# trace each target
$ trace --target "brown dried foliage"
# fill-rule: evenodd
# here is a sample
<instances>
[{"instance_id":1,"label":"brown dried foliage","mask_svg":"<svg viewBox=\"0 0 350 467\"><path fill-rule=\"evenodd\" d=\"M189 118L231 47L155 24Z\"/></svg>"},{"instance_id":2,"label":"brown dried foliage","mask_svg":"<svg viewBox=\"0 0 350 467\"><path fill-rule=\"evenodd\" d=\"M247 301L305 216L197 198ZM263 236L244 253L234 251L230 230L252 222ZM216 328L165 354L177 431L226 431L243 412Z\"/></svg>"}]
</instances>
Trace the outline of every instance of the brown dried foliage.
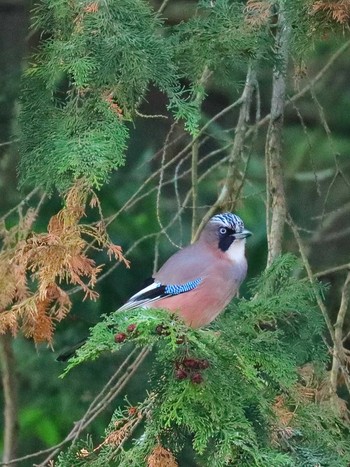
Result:
<instances>
[{"instance_id":1,"label":"brown dried foliage","mask_svg":"<svg viewBox=\"0 0 350 467\"><path fill-rule=\"evenodd\" d=\"M112 111L116 113L119 118L122 118L123 116L123 112L119 105L115 102L115 99L113 95L113 92L105 92L103 95L103 99L108 103Z\"/></svg>"},{"instance_id":2,"label":"brown dried foliage","mask_svg":"<svg viewBox=\"0 0 350 467\"><path fill-rule=\"evenodd\" d=\"M170 451L159 444L153 449L152 453L148 456L147 463L147 467L177 467L178 464L174 456Z\"/></svg>"},{"instance_id":3,"label":"brown dried foliage","mask_svg":"<svg viewBox=\"0 0 350 467\"><path fill-rule=\"evenodd\" d=\"M260 27L265 25L269 22L271 15L271 3L266 0L259 1L255 0L248 0L245 9L245 18L246 22L249 26L256 27Z\"/></svg>"},{"instance_id":4,"label":"brown dried foliage","mask_svg":"<svg viewBox=\"0 0 350 467\"><path fill-rule=\"evenodd\" d=\"M341 25L345 25L349 24L350 20L350 4L349 0L338 0L334 1L330 0L321 0L313 3L312 8L312 13L317 13L321 12L325 13L328 19Z\"/></svg>"},{"instance_id":5,"label":"brown dried foliage","mask_svg":"<svg viewBox=\"0 0 350 467\"><path fill-rule=\"evenodd\" d=\"M67 293L61 288L62 283L80 286L85 293L85 298L96 299L99 295L92 289L103 266L95 264L94 260L87 256L88 248L106 249L109 256L128 265L119 246L113 244L108 235L104 224L98 199L84 181L79 181L65 194L65 207L49 220L47 233L35 233L32 229L36 213L30 208L20 219L16 226L9 230L3 225L0 231L2 238L2 248L0 252L0 333L10 332L15 335L20 329L25 336L33 338L36 343L44 341L51 343L55 324L65 318L71 307L71 301ZM93 225L80 223L85 214L86 204L89 196L92 196L90 207L99 207L100 221ZM36 286L34 291L30 291L27 283L31 279Z\"/></svg>"}]
</instances>

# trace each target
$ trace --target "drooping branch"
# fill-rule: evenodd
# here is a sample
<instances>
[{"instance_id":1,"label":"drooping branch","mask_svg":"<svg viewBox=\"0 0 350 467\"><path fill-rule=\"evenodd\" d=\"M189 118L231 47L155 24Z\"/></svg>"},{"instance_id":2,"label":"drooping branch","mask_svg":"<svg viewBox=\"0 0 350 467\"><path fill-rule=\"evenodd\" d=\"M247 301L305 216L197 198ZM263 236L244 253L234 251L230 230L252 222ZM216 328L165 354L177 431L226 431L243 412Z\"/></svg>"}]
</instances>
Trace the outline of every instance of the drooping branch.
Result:
<instances>
[{"instance_id":1,"label":"drooping branch","mask_svg":"<svg viewBox=\"0 0 350 467\"><path fill-rule=\"evenodd\" d=\"M290 33L290 28L286 20L282 6L279 7L276 38L275 45L278 62L273 73L271 109L271 115L267 133L265 150L266 160L267 206L267 227L268 255L267 266L269 266L277 256L281 254L282 248L282 241L284 226L286 218L286 201L284 187L282 160L282 135L286 90L286 72L288 60L288 44Z\"/></svg>"}]
</instances>

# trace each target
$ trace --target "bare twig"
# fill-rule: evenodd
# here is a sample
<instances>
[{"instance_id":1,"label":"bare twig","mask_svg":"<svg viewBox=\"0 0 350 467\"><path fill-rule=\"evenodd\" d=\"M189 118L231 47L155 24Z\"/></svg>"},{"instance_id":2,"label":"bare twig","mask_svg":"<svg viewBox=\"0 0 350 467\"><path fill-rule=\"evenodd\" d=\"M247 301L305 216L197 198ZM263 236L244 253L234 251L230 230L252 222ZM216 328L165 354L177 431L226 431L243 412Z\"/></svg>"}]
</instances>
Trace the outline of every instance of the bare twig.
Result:
<instances>
[{"instance_id":1,"label":"bare twig","mask_svg":"<svg viewBox=\"0 0 350 467\"><path fill-rule=\"evenodd\" d=\"M334 343L334 339L335 341L334 330L332 324L329 318L327 310L324 304L319 290L315 282L315 277L312 271L309 261L307 257L306 248L300 236L299 231L291 216L288 214L287 221L293 233L295 239L298 245L300 254L306 271L310 282L312 285L316 300L324 319L329 333Z\"/></svg>"},{"instance_id":2,"label":"bare twig","mask_svg":"<svg viewBox=\"0 0 350 467\"><path fill-rule=\"evenodd\" d=\"M328 275L333 273L342 271L346 269L350 269L350 263L347 263L337 266L321 271L314 273L314 277L316 278Z\"/></svg>"},{"instance_id":3,"label":"bare twig","mask_svg":"<svg viewBox=\"0 0 350 467\"><path fill-rule=\"evenodd\" d=\"M126 368L117 382L99 402L93 409L89 407L90 412L87 417L85 414L82 419L77 423L61 444L61 446L54 449L48 457L44 459L45 460L36 466L38 467L44 467L49 464L52 459L57 455L63 442L63 445L70 441L75 441L84 429L86 429L91 423L112 401L121 391L142 363L143 361L149 353L149 348L143 348L139 353L134 362Z\"/></svg>"},{"instance_id":4,"label":"bare twig","mask_svg":"<svg viewBox=\"0 0 350 467\"><path fill-rule=\"evenodd\" d=\"M161 14L165 9L167 5L169 2L169 0L163 0L163 1L157 12L157 14Z\"/></svg>"},{"instance_id":5,"label":"bare twig","mask_svg":"<svg viewBox=\"0 0 350 467\"><path fill-rule=\"evenodd\" d=\"M162 155L159 182L157 186L156 210L157 219L162 232L163 232L171 244L176 247L180 248L171 238L164 227L160 217L160 203L161 191L163 184L165 165L166 149L171 135L175 127L175 123L173 123L167 135Z\"/></svg>"},{"instance_id":6,"label":"bare twig","mask_svg":"<svg viewBox=\"0 0 350 467\"><path fill-rule=\"evenodd\" d=\"M350 271L348 271L342 290L341 301L335 325L334 326L334 346L332 362L332 367L330 373L330 385L331 397L336 404L338 399L337 397L338 375L341 368L340 362L344 362L343 338L345 317L348 309L350 294ZM349 383L349 376L347 373L344 378L346 383ZM350 393L350 385L348 388Z\"/></svg>"},{"instance_id":7,"label":"bare twig","mask_svg":"<svg viewBox=\"0 0 350 467\"><path fill-rule=\"evenodd\" d=\"M199 142L199 138L194 138L192 149L191 171L192 193L192 222L191 237L193 242L196 238L197 218L197 210L198 188L198 164ZM199 81L199 85L201 86L207 81L211 74L211 73L206 65ZM202 99L202 94L199 90L195 98L195 102L198 106Z\"/></svg>"},{"instance_id":8,"label":"bare twig","mask_svg":"<svg viewBox=\"0 0 350 467\"><path fill-rule=\"evenodd\" d=\"M15 206L4 214L0 219L3 221L13 213L20 210L23 206L27 204L32 197L40 191L40 189L39 188L35 188L24 198Z\"/></svg>"},{"instance_id":9,"label":"bare twig","mask_svg":"<svg viewBox=\"0 0 350 467\"><path fill-rule=\"evenodd\" d=\"M14 143L19 141L19 139L15 139L13 140L8 141L1 143L0 142L0 147L12 145Z\"/></svg>"},{"instance_id":10,"label":"bare twig","mask_svg":"<svg viewBox=\"0 0 350 467\"><path fill-rule=\"evenodd\" d=\"M9 462L15 457L17 448L18 428L17 386L16 375L16 365L12 345L13 337L9 334L0 336L0 347L1 363L2 381L4 400L4 432L3 441L4 445L3 452L3 465L14 465L14 462Z\"/></svg>"},{"instance_id":11,"label":"bare twig","mask_svg":"<svg viewBox=\"0 0 350 467\"><path fill-rule=\"evenodd\" d=\"M197 219L198 185L198 161L199 143L198 139L194 141L192 148L191 171L192 193L192 226L191 232L192 243L196 238Z\"/></svg>"},{"instance_id":12,"label":"bare twig","mask_svg":"<svg viewBox=\"0 0 350 467\"><path fill-rule=\"evenodd\" d=\"M44 455L48 453L48 457L37 466L42 467L49 464L50 460L58 453L63 446L72 441L76 440L83 430L85 430L91 423L115 398L119 394L136 371L149 353L149 349L144 347L138 354L134 361L129 365L131 359L136 353L138 349L134 349L118 368L118 369L95 398L81 419L75 423L73 428L67 435L64 440L53 447L30 454L10 461L6 465L13 466L15 462L20 462ZM5 465L4 463L0 463L0 465Z\"/></svg>"},{"instance_id":13,"label":"bare twig","mask_svg":"<svg viewBox=\"0 0 350 467\"><path fill-rule=\"evenodd\" d=\"M198 238L199 235L204 226L216 211L225 207L229 203L232 210L235 205L239 195L239 187L242 186L239 179L239 167L244 155L244 146L249 120L249 113L252 102L253 93L256 86L256 74L252 66L249 66L244 89L242 95L238 101L241 105L239 116L235 132L235 136L232 150L229 157L227 173L225 182L216 201L203 218L195 234L194 239Z\"/></svg>"},{"instance_id":14,"label":"bare twig","mask_svg":"<svg viewBox=\"0 0 350 467\"><path fill-rule=\"evenodd\" d=\"M310 80L308 84L298 92L289 98L285 104L286 108L294 102L298 100L306 94L323 78L326 73L337 59L349 48L350 44L350 40L344 44L332 55L328 61L324 66L317 74L314 78ZM265 125L270 121L271 117L271 113L269 113L248 130L246 136L249 137L256 129L255 127L259 128Z\"/></svg>"}]
</instances>

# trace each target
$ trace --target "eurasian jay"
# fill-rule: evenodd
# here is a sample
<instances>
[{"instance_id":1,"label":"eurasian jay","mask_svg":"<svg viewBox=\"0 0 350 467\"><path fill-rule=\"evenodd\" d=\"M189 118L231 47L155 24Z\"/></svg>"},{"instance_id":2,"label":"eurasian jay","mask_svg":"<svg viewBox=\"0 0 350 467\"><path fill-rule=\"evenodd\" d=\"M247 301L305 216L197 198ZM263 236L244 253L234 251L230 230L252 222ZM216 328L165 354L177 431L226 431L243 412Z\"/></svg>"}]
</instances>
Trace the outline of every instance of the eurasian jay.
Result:
<instances>
[{"instance_id":1,"label":"eurasian jay","mask_svg":"<svg viewBox=\"0 0 350 467\"><path fill-rule=\"evenodd\" d=\"M166 309L179 315L189 326L197 328L209 324L226 306L237 293L239 287L247 274L247 262L245 256L245 245L246 237L250 236L251 232L245 229L243 221L236 215L231 213L217 214L209 220L196 242L180 250L168 259L151 280L151 283L130 298L118 311L130 310L138 307L147 308L159 308Z\"/></svg>"},{"instance_id":2,"label":"eurasian jay","mask_svg":"<svg viewBox=\"0 0 350 467\"><path fill-rule=\"evenodd\" d=\"M179 315L189 326L197 328L209 324L226 306L237 293L239 288L247 273L247 262L245 256L245 247L246 237L250 236L251 232L245 229L243 221L236 215L231 213L217 214L209 220L196 242L180 250L168 259L155 275L148 282L147 286L134 295L121 307L116 311L123 311L138 308L159 308L166 309ZM84 341L82 341L69 351L61 354L56 360L66 361Z\"/></svg>"}]
</instances>

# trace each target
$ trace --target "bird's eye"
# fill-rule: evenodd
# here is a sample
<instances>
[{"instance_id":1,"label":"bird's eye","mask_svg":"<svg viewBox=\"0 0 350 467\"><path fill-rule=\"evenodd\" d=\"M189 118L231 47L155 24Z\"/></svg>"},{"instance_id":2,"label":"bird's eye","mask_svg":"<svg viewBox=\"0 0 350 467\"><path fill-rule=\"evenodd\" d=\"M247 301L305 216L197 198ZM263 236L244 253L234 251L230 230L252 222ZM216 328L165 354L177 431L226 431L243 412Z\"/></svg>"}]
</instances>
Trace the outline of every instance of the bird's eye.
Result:
<instances>
[{"instance_id":1,"label":"bird's eye","mask_svg":"<svg viewBox=\"0 0 350 467\"><path fill-rule=\"evenodd\" d=\"M223 227L222 226L219 230L219 232L221 235L225 235L227 232L227 228Z\"/></svg>"}]
</instances>

